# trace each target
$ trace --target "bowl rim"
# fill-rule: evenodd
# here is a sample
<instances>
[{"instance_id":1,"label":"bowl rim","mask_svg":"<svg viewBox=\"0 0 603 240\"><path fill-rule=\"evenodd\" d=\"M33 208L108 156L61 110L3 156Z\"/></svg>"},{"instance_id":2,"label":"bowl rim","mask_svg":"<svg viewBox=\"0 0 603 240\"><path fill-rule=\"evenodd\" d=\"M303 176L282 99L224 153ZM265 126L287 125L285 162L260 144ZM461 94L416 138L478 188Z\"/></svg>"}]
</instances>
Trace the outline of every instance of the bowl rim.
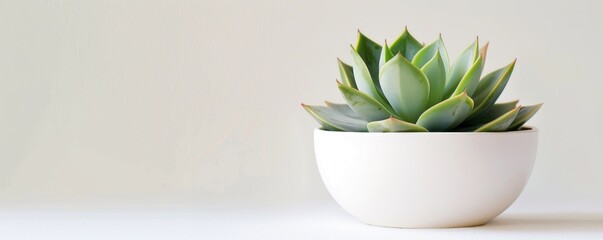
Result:
<instances>
[{"instance_id":1,"label":"bowl rim","mask_svg":"<svg viewBox=\"0 0 603 240\"><path fill-rule=\"evenodd\" d=\"M519 130L514 131L494 132L359 132L337 131L332 131L326 130L319 128L315 128L314 131L316 133L333 134L348 135L408 135L502 135L523 134L536 133L539 131L538 128L531 126L524 126Z\"/></svg>"}]
</instances>

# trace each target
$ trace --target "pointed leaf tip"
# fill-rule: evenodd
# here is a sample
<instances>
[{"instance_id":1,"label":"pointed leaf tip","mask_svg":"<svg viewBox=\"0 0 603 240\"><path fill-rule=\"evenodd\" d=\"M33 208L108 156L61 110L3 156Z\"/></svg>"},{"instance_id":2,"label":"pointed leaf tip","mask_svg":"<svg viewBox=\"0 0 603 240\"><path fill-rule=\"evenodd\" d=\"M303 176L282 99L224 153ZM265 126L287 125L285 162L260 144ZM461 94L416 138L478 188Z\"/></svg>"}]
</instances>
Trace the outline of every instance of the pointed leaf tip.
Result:
<instances>
[{"instance_id":1,"label":"pointed leaf tip","mask_svg":"<svg viewBox=\"0 0 603 240\"><path fill-rule=\"evenodd\" d=\"M338 85L339 89L346 102L350 108L364 119L368 121L372 121L385 119L390 116L395 114L389 107L382 104L378 101L366 94L353 88L349 87L345 85Z\"/></svg>"},{"instance_id":2,"label":"pointed leaf tip","mask_svg":"<svg viewBox=\"0 0 603 240\"><path fill-rule=\"evenodd\" d=\"M406 26L405 29L401 35L397 39L391 43L390 48L393 53L402 52L405 58L411 62L415 55L423 46L418 40L413 37Z\"/></svg>"},{"instance_id":3,"label":"pointed leaf tip","mask_svg":"<svg viewBox=\"0 0 603 240\"><path fill-rule=\"evenodd\" d=\"M459 84L462 79L474 64L478 57L479 53L478 44L477 40L476 40L464 50L450 70L450 75L447 75L447 81L446 83L444 97L448 97L453 95Z\"/></svg>"},{"instance_id":4,"label":"pointed leaf tip","mask_svg":"<svg viewBox=\"0 0 603 240\"><path fill-rule=\"evenodd\" d=\"M353 73L356 85L358 89L366 93L385 104L383 100L381 88L379 86L378 71L379 73L379 60L381 53L382 46L371 39L362 34L358 38L355 51L351 51L353 59Z\"/></svg>"},{"instance_id":5,"label":"pointed leaf tip","mask_svg":"<svg viewBox=\"0 0 603 240\"><path fill-rule=\"evenodd\" d=\"M490 42L486 42L479 50L479 53L482 58L483 63L485 66L487 54L489 43Z\"/></svg>"},{"instance_id":6,"label":"pointed leaf tip","mask_svg":"<svg viewBox=\"0 0 603 240\"><path fill-rule=\"evenodd\" d=\"M538 112L541 107L542 107L543 103L538 104L529 106L525 106L520 109L519 109L518 113L516 117L510 125L508 129L510 131L517 130L521 128L526 122Z\"/></svg>"},{"instance_id":7,"label":"pointed leaf tip","mask_svg":"<svg viewBox=\"0 0 603 240\"><path fill-rule=\"evenodd\" d=\"M475 132L494 132L507 131L507 130L517 116L521 106L517 106L517 107L504 114L488 123L478 128Z\"/></svg>"},{"instance_id":8,"label":"pointed leaf tip","mask_svg":"<svg viewBox=\"0 0 603 240\"><path fill-rule=\"evenodd\" d=\"M462 123L462 127L479 126L486 124L499 117L517 107L518 100L508 101L510 102L497 103L493 105L493 106L486 110L482 114L477 117L473 119L467 120Z\"/></svg>"},{"instance_id":9,"label":"pointed leaf tip","mask_svg":"<svg viewBox=\"0 0 603 240\"><path fill-rule=\"evenodd\" d=\"M324 129L334 131L342 131L361 132L365 132L369 130L366 127L367 122L363 120L351 117L345 115L340 112L325 106L317 106L305 105L304 109L318 122L319 122Z\"/></svg>"},{"instance_id":10,"label":"pointed leaf tip","mask_svg":"<svg viewBox=\"0 0 603 240\"><path fill-rule=\"evenodd\" d=\"M393 58L393 55L388 45L386 40L385 39L384 45L381 50L379 61L379 69L387 62Z\"/></svg>"},{"instance_id":11,"label":"pointed leaf tip","mask_svg":"<svg viewBox=\"0 0 603 240\"><path fill-rule=\"evenodd\" d=\"M474 94L472 96L476 103L476 107L473 111L469 117L469 119L475 118L482 114L493 105L494 105L499 96L501 95L507 84L514 69L515 61L488 74L482 78L479 82Z\"/></svg>"},{"instance_id":12,"label":"pointed leaf tip","mask_svg":"<svg viewBox=\"0 0 603 240\"><path fill-rule=\"evenodd\" d=\"M480 78L484 67L483 62L482 56L478 55L477 59L473 63L461 79L452 95L457 95L462 91L466 92L469 96L473 96L474 93L479 83Z\"/></svg>"},{"instance_id":13,"label":"pointed leaf tip","mask_svg":"<svg viewBox=\"0 0 603 240\"><path fill-rule=\"evenodd\" d=\"M338 58L337 57L338 66L340 74L341 79L343 83L354 88L357 88L355 79L353 73L353 68L352 66L345 63Z\"/></svg>"}]
</instances>

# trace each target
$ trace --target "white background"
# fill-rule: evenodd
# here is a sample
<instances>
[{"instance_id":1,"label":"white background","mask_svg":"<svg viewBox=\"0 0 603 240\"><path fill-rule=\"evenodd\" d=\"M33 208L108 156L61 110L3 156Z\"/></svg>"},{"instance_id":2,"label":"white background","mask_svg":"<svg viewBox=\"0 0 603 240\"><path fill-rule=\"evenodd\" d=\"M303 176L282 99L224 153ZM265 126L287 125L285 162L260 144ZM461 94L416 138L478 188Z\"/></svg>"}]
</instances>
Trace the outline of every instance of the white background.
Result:
<instances>
[{"instance_id":1,"label":"white background","mask_svg":"<svg viewBox=\"0 0 603 240\"><path fill-rule=\"evenodd\" d=\"M524 104L546 103L530 124L541 128L537 162L531 180L515 207L579 205L597 205L603 202L603 159L600 152L603 145L603 81L601 77L603 49L603 3L596 1L371 1L152 1L0 1L0 205L3 209L44 206L73 207L259 205L283 205L332 201L321 183L313 157L312 130L317 125L301 107L299 103L320 104L324 100L341 101L335 82L338 77L336 56L349 63L349 43L355 43L358 28L377 41L392 40L407 26L420 41L431 42L441 33L453 58L479 35L481 42L491 41L486 70L491 71L518 58L514 74L501 100L521 99Z\"/></svg>"}]
</instances>

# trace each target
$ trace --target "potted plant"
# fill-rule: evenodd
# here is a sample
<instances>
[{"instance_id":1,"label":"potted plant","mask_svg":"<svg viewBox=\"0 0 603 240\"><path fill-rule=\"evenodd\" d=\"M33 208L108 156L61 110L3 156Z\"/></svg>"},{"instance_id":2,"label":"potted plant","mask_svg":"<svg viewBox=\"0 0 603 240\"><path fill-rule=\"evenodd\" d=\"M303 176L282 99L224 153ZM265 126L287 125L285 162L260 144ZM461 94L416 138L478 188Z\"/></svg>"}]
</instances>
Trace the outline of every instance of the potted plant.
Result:
<instances>
[{"instance_id":1,"label":"potted plant","mask_svg":"<svg viewBox=\"0 0 603 240\"><path fill-rule=\"evenodd\" d=\"M333 198L347 211L361 221L373 225L408 228L466 227L485 224L505 210L518 197L528 180L536 155L538 132L536 128L523 126L543 105L517 106L518 101L495 103L508 82L516 61L482 77L488 44L480 47L477 39L451 65L442 37L427 45L421 44L405 29L401 36L390 44L379 45L359 32L358 43L351 49L352 61L351 66L338 59L341 81L336 82L347 104L326 102L326 106L302 105L322 126L314 131L315 154L322 179Z\"/></svg>"}]
</instances>

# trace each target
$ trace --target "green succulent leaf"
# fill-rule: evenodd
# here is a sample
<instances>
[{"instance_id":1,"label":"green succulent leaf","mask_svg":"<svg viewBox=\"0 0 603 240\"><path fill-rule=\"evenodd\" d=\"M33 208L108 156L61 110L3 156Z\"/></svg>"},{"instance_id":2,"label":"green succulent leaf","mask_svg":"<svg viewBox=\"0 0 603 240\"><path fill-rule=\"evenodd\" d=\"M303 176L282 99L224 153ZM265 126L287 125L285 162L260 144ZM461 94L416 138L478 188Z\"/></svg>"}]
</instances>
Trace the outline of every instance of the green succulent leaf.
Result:
<instances>
[{"instance_id":1,"label":"green succulent leaf","mask_svg":"<svg viewBox=\"0 0 603 240\"><path fill-rule=\"evenodd\" d=\"M439 52L436 52L432 59L425 64L421 69L427 78L429 82L429 97L427 107L430 107L440 102L442 98L444 90L446 78L445 75L445 63L441 56ZM417 60L418 53L416 58Z\"/></svg>"},{"instance_id":2,"label":"green succulent leaf","mask_svg":"<svg viewBox=\"0 0 603 240\"><path fill-rule=\"evenodd\" d=\"M465 92L471 97L474 93L480 80L481 75L484 67L483 62L480 55L477 59L462 78L452 96Z\"/></svg>"},{"instance_id":3,"label":"green succulent leaf","mask_svg":"<svg viewBox=\"0 0 603 240\"><path fill-rule=\"evenodd\" d=\"M385 42L381 52L379 63L379 69L394 56L389 48L387 44L387 42Z\"/></svg>"},{"instance_id":4,"label":"green succulent leaf","mask_svg":"<svg viewBox=\"0 0 603 240\"><path fill-rule=\"evenodd\" d=\"M406 27L403 33L389 45L387 41L382 46L358 31L358 40L355 46L351 46L352 61L348 64L337 58L342 83L338 81L338 87L347 104L326 102L326 106L301 105L320 123L323 129L334 131L369 132L390 132L491 131L512 131L520 129L541 108L542 104L521 107L514 101L495 104L504 90L514 69L515 61L482 77L489 46L487 42L480 48L478 38L462 52L455 63L451 62L441 35L434 41L425 46L411 35Z\"/></svg>"},{"instance_id":5,"label":"green succulent leaf","mask_svg":"<svg viewBox=\"0 0 603 240\"><path fill-rule=\"evenodd\" d=\"M429 82L423 72L405 58L399 53L388 62L383 65L380 72L380 81L387 99L395 111L401 116L403 120L414 123L422 112L426 109L429 95Z\"/></svg>"},{"instance_id":6,"label":"green succulent leaf","mask_svg":"<svg viewBox=\"0 0 603 240\"><path fill-rule=\"evenodd\" d=\"M527 122L531 117L535 115L536 112L542 107L543 103L538 104L530 106L525 106L520 108L518 114L509 127L508 130L511 131L517 130Z\"/></svg>"},{"instance_id":7,"label":"green succulent leaf","mask_svg":"<svg viewBox=\"0 0 603 240\"><path fill-rule=\"evenodd\" d=\"M474 105L473 100L465 93L449 98L433 106L425 111L418 119L417 124L431 131L446 131L454 128L461 124L469 114Z\"/></svg>"},{"instance_id":8,"label":"green succulent leaf","mask_svg":"<svg viewBox=\"0 0 603 240\"><path fill-rule=\"evenodd\" d=\"M371 121L382 120L387 118L393 115L397 116L394 111L389 108L373 98L364 93L343 84L339 84L338 86L341 92L349 107L353 109L359 116L367 121Z\"/></svg>"},{"instance_id":9,"label":"green succulent leaf","mask_svg":"<svg viewBox=\"0 0 603 240\"><path fill-rule=\"evenodd\" d=\"M512 110L517 107L518 100L514 100L514 101L502 103L497 103L487 110L482 114L480 116L468 121L463 122L462 126L472 126L481 125L490 122L508 112Z\"/></svg>"},{"instance_id":10,"label":"green succulent leaf","mask_svg":"<svg viewBox=\"0 0 603 240\"><path fill-rule=\"evenodd\" d=\"M370 73L368 68L361 56L352 47L351 52L354 61L353 72L354 78L356 83L357 89L363 92L384 104L387 103L384 98L379 84L378 77L373 78Z\"/></svg>"},{"instance_id":11,"label":"green succulent leaf","mask_svg":"<svg viewBox=\"0 0 603 240\"><path fill-rule=\"evenodd\" d=\"M474 131L476 132L495 132L506 131L509 127L516 117L519 111L520 107L517 107L490 122L485 124Z\"/></svg>"},{"instance_id":12,"label":"green succulent leaf","mask_svg":"<svg viewBox=\"0 0 603 240\"><path fill-rule=\"evenodd\" d=\"M470 46L465 49L452 67L450 74L447 77L447 79L444 96L447 97L451 96L456 89L462 79L473 65L477 59L479 55L479 44L477 39Z\"/></svg>"},{"instance_id":13,"label":"green succulent leaf","mask_svg":"<svg viewBox=\"0 0 603 240\"><path fill-rule=\"evenodd\" d=\"M393 117L384 120L369 122L367 125L369 132L427 132L427 129L417 125L400 120Z\"/></svg>"},{"instance_id":14,"label":"green succulent leaf","mask_svg":"<svg viewBox=\"0 0 603 240\"><path fill-rule=\"evenodd\" d=\"M450 67L450 63L448 55L443 41L440 35L437 40L419 50L411 62L420 68L421 68L430 61L432 60L436 53L439 53L442 59L443 64L445 68L445 76L449 75Z\"/></svg>"},{"instance_id":15,"label":"green succulent leaf","mask_svg":"<svg viewBox=\"0 0 603 240\"><path fill-rule=\"evenodd\" d=\"M328 107L322 106L314 106L302 104L302 107L316 120L320 123L325 130L336 131L366 132L368 130L366 126L368 122L359 119L353 118L348 117L335 110Z\"/></svg>"},{"instance_id":16,"label":"green succulent leaf","mask_svg":"<svg viewBox=\"0 0 603 240\"><path fill-rule=\"evenodd\" d=\"M424 46L410 34L407 28L405 28L404 32L392 43L390 47L391 51L394 55L401 53L404 57L410 61L412 61L417 52Z\"/></svg>"},{"instance_id":17,"label":"green succulent leaf","mask_svg":"<svg viewBox=\"0 0 603 240\"><path fill-rule=\"evenodd\" d=\"M468 119L472 119L478 116L491 107L502 93L508 82L513 71L516 60L512 62L512 63L506 66L488 74L479 82L475 92L473 96L476 106L470 115Z\"/></svg>"},{"instance_id":18,"label":"green succulent leaf","mask_svg":"<svg viewBox=\"0 0 603 240\"><path fill-rule=\"evenodd\" d=\"M326 106L346 116L353 118L361 119L360 115L353 111L353 109L351 108L346 104L333 103L328 101L325 101Z\"/></svg>"},{"instance_id":19,"label":"green succulent leaf","mask_svg":"<svg viewBox=\"0 0 603 240\"><path fill-rule=\"evenodd\" d=\"M342 82L350 87L357 88L354 77L353 68L339 59L337 59Z\"/></svg>"},{"instance_id":20,"label":"green succulent leaf","mask_svg":"<svg viewBox=\"0 0 603 240\"><path fill-rule=\"evenodd\" d=\"M377 43L367 37L358 30L358 38L356 46L356 50L358 54L366 65L369 72L374 82L378 82L379 64L379 60L381 53L382 47Z\"/></svg>"}]
</instances>

